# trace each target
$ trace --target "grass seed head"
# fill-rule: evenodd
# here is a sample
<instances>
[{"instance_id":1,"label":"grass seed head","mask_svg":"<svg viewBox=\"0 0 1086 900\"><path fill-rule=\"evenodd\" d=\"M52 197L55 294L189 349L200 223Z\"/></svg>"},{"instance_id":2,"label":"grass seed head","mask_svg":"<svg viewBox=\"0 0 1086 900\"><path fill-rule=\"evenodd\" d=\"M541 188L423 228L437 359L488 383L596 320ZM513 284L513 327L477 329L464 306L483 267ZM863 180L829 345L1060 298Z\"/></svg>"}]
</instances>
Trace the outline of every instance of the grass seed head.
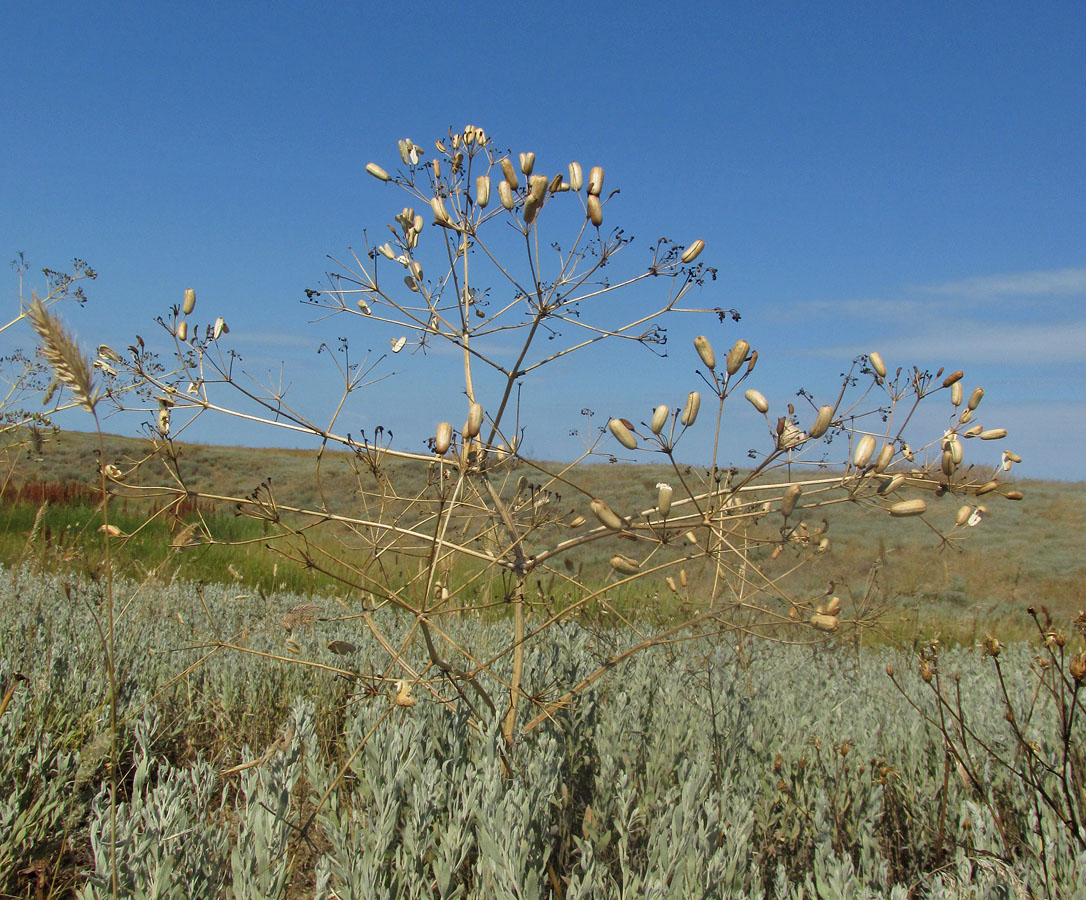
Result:
<instances>
[{"instance_id":1,"label":"grass seed head","mask_svg":"<svg viewBox=\"0 0 1086 900\"><path fill-rule=\"evenodd\" d=\"M72 393L78 404L86 410L93 413L98 400L91 376L91 369L87 359L80 351L74 339L67 333L59 319L46 308L35 294L27 312L31 324L41 341L41 352L53 371L56 381L67 387Z\"/></svg>"}]
</instances>

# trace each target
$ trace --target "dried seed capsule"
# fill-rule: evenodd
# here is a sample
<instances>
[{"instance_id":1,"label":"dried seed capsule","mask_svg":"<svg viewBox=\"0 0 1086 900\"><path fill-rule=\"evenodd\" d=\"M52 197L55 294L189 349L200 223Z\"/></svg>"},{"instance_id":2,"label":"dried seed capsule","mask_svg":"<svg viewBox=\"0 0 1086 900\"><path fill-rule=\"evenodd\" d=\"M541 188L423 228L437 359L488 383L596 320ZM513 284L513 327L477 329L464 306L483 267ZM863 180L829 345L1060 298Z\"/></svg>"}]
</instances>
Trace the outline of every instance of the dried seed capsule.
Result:
<instances>
[{"instance_id":1,"label":"dried seed capsule","mask_svg":"<svg viewBox=\"0 0 1086 900\"><path fill-rule=\"evenodd\" d=\"M794 510L798 499L802 492L802 487L799 483L788 486L783 496L781 504L781 512L785 518L789 517Z\"/></svg>"},{"instance_id":2,"label":"dried seed capsule","mask_svg":"<svg viewBox=\"0 0 1086 900\"><path fill-rule=\"evenodd\" d=\"M594 226L599 227L601 226L603 218L602 206L597 195L590 195L587 200L587 216Z\"/></svg>"},{"instance_id":3,"label":"dried seed capsule","mask_svg":"<svg viewBox=\"0 0 1086 900\"><path fill-rule=\"evenodd\" d=\"M942 453L941 462L941 470L948 478L953 474L956 468L952 453L948 450L946 450Z\"/></svg>"},{"instance_id":4,"label":"dried seed capsule","mask_svg":"<svg viewBox=\"0 0 1086 900\"><path fill-rule=\"evenodd\" d=\"M824 405L819 408L815 421L808 432L810 438L818 438L825 434L832 420L834 408L828 405Z\"/></svg>"},{"instance_id":5,"label":"dried seed capsule","mask_svg":"<svg viewBox=\"0 0 1086 900\"><path fill-rule=\"evenodd\" d=\"M223 333L229 333L229 328L222 317L218 317L214 323L212 331L213 339L218 339Z\"/></svg>"},{"instance_id":6,"label":"dried seed capsule","mask_svg":"<svg viewBox=\"0 0 1086 900\"><path fill-rule=\"evenodd\" d=\"M885 378L887 371L880 354L876 352L871 352L868 357L871 367L879 378Z\"/></svg>"},{"instance_id":7,"label":"dried seed capsule","mask_svg":"<svg viewBox=\"0 0 1086 900\"><path fill-rule=\"evenodd\" d=\"M583 175L581 167L578 162L571 162L569 165L569 183L572 190L579 191L583 185Z\"/></svg>"},{"instance_id":8,"label":"dried seed capsule","mask_svg":"<svg viewBox=\"0 0 1086 900\"><path fill-rule=\"evenodd\" d=\"M877 474L881 474L890 464L894 456L894 447L892 443L887 443L882 447L876 460L874 470Z\"/></svg>"},{"instance_id":9,"label":"dried seed capsule","mask_svg":"<svg viewBox=\"0 0 1086 900\"><path fill-rule=\"evenodd\" d=\"M701 253L704 249L706 243L701 239L697 239L681 254L681 262L685 264L693 262Z\"/></svg>"},{"instance_id":10,"label":"dried seed capsule","mask_svg":"<svg viewBox=\"0 0 1086 900\"><path fill-rule=\"evenodd\" d=\"M673 577L671 576L666 576L665 581L669 589L673 593L678 593L678 587Z\"/></svg>"},{"instance_id":11,"label":"dried seed capsule","mask_svg":"<svg viewBox=\"0 0 1086 900\"><path fill-rule=\"evenodd\" d=\"M661 482L656 485L658 491L657 506L658 511L661 516L666 518L670 512L673 493L673 488L667 483Z\"/></svg>"},{"instance_id":12,"label":"dried seed capsule","mask_svg":"<svg viewBox=\"0 0 1086 900\"><path fill-rule=\"evenodd\" d=\"M970 411L975 410L981 401L984 395L984 389L978 386L970 395L967 406Z\"/></svg>"},{"instance_id":13,"label":"dried seed capsule","mask_svg":"<svg viewBox=\"0 0 1086 900\"><path fill-rule=\"evenodd\" d=\"M669 407L666 405L660 405L655 408L650 426L651 430L654 434L660 434L667 421L669 413Z\"/></svg>"},{"instance_id":14,"label":"dried seed capsule","mask_svg":"<svg viewBox=\"0 0 1086 900\"><path fill-rule=\"evenodd\" d=\"M976 495L981 496L996 490L1000 487L999 482L995 480L991 480L979 486L976 490Z\"/></svg>"},{"instance_id":15,"label":"dried seed capsule","mask_svg":"<svg viewBox=\"0 0 1086 900\"><path fill-rule=\"evenodd\" d=\"M1005 457L1010 461L1014 463L1022 463L1022 458L1018 454L1012 451L1006 450L1004 453Z\"/></svg>"},{"instance_id":16,"label":"dried seed capsule","mask_svg":"<svg viewBox=\"0 0 1086 900\"><path fill-rule=\"evenodd\" d=\"M960 381L956 381L951 386L951 397L952 403L956 408L962 404L964 397L962 385Z\"/></svg>"},{"instance_id":17,"label":"dried seed capsule","mask_svg":"<svg viewBox=\"0 0 1086 900\"><path fill-rule=\"evenodd\" d=\"M926 511L926 502L921 498L915 498L909 500L901 501L892 505L889 510L891 516L898 517L904 517L920 515Z\"/></svg>"},{"instance_id":18,"label":"dried seed capsule","mask_svg":"<svg viewBox=\"0 0 1086 900\"><path fill-rule=\"evenodd\" d=\"M769 406L767 401L763 395L758 391L754 389L748 389L745 393L745 398L761 413L767 413Z\"/></svg>"},{"instance_id":19,"label":"dried seed capsule","mask_svg":"<svg viewBox=\"0 0 1086 900\"><path fill-rule=\"evenodd\" d=\"M523 204L522 211L524 222L529 225L533 223L542 204L531 197L528 197Z\"/></svg>"},{"instance_id":20,"label":"dried seed capsule","mask_svg":"<svg viewBox=\"0 0 1086 900\"><path fill-rule=\"evenodd\" d=\"M874 453L876 442L875 438L871 435L864 435L857 443L854 454L853 463L856 468L862 468L867 465Z\"/></svg>"},{"instance_id":21,"label":"dried seed capsule","mask_svg":"<svg viewBox=\"0 0 1086 900\"><path fill-rule=\"evenodd\" d=\"M588 194L598 196L601 194L604 180L604 168L597 166L590 170L588 182Z\"/></svg>"},{"instance_id":22,"label":"dried seed capsule","mask_svg":"<svg viewBox=\"0 0 1086 900\"><path fill-rule=\"evenodd\" d=\"M685 588L688 586L688 579L687 574L684 568L680 570L680 576L679 580L682 587Z\"/></svg>"},{"instance_id":23,"label":"dried seed capsule","mask_svg":"<svg viewBox=\"0 0 1086 900\"><path fill-rule=\"evenodd\" d=\"M681 425L688 427L693 425L696 420L700 406L700 394L696 391L692 391L689 395L683 412L680 418Z\"/></svg>"},{"instance_id":24,"label":"dried seed capsule","mask_svg":"<svg viewBox=\"0 0 1086 900\"><path fill-rule=\"evenodd\" d=\"M396 255L390 244L388 242L377 247L378 251L389 260L396 260Z\"/></svg>"},{"instance_id":25,"label":"dried seed capsule","mask_svg":"<svg viewBox=\"0 0 1086 900\"><path fill-rule=\"evenodd\" d=\"M963 450L961 442L955 437L952 437L947 443L946 449L951 453L953 461L956 466L961 464L963 457Z\"/></svg>"},{"instance_id":26,"label":"dried seed capsule","mask_svg":"<svg viewBox=\"0 0 1086 900\"><path fill-rule=\"evenodd\" d=\"M820 614L816 613L811 616L810 623L813 627L826 632L834 632L839 626L839 620L837 616Z\"/></svg>"},{"instance_id":27,"label":"dried seed capsule","mask_svg":"<svg viewBox=\"0 0 1086 900\"><path fill-rule=\"evenodd\" d=\"M1002 428L983 430L979 435L980 440L997 440L1005 438L1008 435L1006 429Z\"/></svg>"},{"instance_id":28,"label":"dried seed capsule","mask_svg":"<svg viewBox=\"0 0 1086 900\"><path fill-rule=\"evenodd\" d=\"M440 160L436 158L432 160L431 165L433 173L435 180L440 178L441 170ZM454 171L457 167L454 162Z\"/></svg>"},{"instance_id":29,"label":"dried seed capsule","mask_svg":"<svg viewBox=\"0 0 1086 900\"><path fill-rule=\"evenodd\" d=\"M608 427L615 438L625 447L631 450L636 449L637 445L636 439L630 430L621 419L613 418L609 420Z\"/></svg>"},{"instance_id":30,"label":"dried seed capsule","mask_svg":"<svg viewBox=\"0 0 1086 900\"><path fill-rule=\"evenodd\" d=\"M838 596L833 596L826 605L824 611L828 615L837 615L841 608L842 602Z\"/></svg>"},{"instance_id":31,"label":"dried seed capsule","mask_svg":"<svg viewBox=\"0 0 1086 900\"><path fill-rule=\"evenodd\" d=\"M956 516L956 526L964 526L973 513L973 507L968 505L962 505L959 509Z\"/></svg>"},{"instance_id":32,"label":"dried seed capsule","mask_svg":"<svg viewBox=\"0 0 1086 900\"><path fill-rule=\"evenodd\" d=\"M544 200L548 185L548 180L546 176L542 175L534 175L529 178L529 199L533 202L541 204Z\"/></svg>"},{"instance_id":33,"label":"dried seed capsule","mask_svg":"<svg viewBox=\"0 0 1086 900\"><path fill-rule=\"evenodd\" d=\"M640 565L634 560L622 554L616 554L610 558L610 565L616 571L623 574L636 574L640 569Z\"/></svg>"},{"instance_id":34,"label":"dried seed capsule","mask_svg":"<svg viewBox=\"0 0 1086 900\"><path fill-rule=\"evenodd\" d=\"M196 297L194 289L186 289L184 293L184 299L182 309L183 314L188 315L194 311Z\"/></svg>"},{"instance_id":35,"label":"dried seed capsule","mask_svg":"<svg viewBox=\"0 0 1086 900\"><path fill-rule=\"evenodd\" d=\"M1003 495L1005 499L1019 501L1023 499L1025 494L1020 490L1012 490L1004 493Z\"/></svg>"},{"instance_id":36,"label":"dried seed capsule","mask_svg":"<svg viewBox=\"0 0 1086 900\"><path fill-rule=\"evenodd\" d=\"M566 184L563 180L560 174L556 174L548 186L548 192L553 194L563 190L563 185ZM566 188L568 190L568 184Z\"/></svg>"},{"instance_id":37,"label":"dried seed capsule","mask_svg":"<svg viewBox=\"0 0 1086 900\"><path fill-rule=\"evenodd\" d=\"M437 427L435 437L435 451L440 455L444 455L448 450L451 444L452 428L451 424L447 422L442 422Z\"/></svg>"},{"instance_id":38,"label":"dried seed capsule","mask_svg":"<svg viewBox=\"0 0 1086 900\"><path fill-rule=\"evenodd\" d=\"M462 434L465 439L475 438L479 434L483 418L483 408L479 403L474 402L469 405L469 413L463 429Z\"/></svg>"},{"instance_id":39,"label":"dried seed capsule","mask_svg":"<svg viewBox=\"0 0 1086 900\"><path fill-rule=\"evenodd\" d=\"M490 190L490 179L488 175L483 175L476 178L476 193L475 202L478 207L484 208L489 204Z\"/></svg>"},{"instance_id":40,"label":"dried seed capsule","mask_svg":"<svg viewBox=\"0 0 1086 900\"><path fill-rule=\"evenodd\" d=\"M877 489L880 494L886 494L891 493L903 484L905 480L905 474L898 473L884 481Z\"/></svg>"},{"instance_id":41,"label":"dried seed capsule","mask_svg":"<svg viewBox=\"0 0 1086 900\"><path fill-rule=\"evenodd\" d=\"M711 370L715 368L715 354L708 338L704 336L699 336L694 339L694 345L697 352L703 363Z\"/></svg>"},{"instance_id":42,"label":"dried seed capsule","mask_svg":"<svg viewBox=\"0 0 1086 900\"><path fill-rule=\"evenodd\" d=\"M949 387L961 380L964 375L964 371L958 370L949 375L943 380L942 385L944 388Z\"/></svg>"},{"instance_id":43,"label":"dried seed capsule","mask_svg":"<svg viewBox=\"0 0 1086 900\"><path fill-rule=\"evenodd\" d=\"M972 418L973 410L967 408L960 414L959 419L959 424L967 424Z\"/></svg>"},{"instance_id":44,"label":"dried seed capsule","mask_svg":"<svg viewBox=\"0 0 1086 900\"><path fill-rule=\"evenodd\" d=\"M971 427L963 433L965 438L973 438L979 436L984 430L982 425L978 424Z\"/></svg>"},{"instance_id":45,"label":"dried seed capsule","mask_svg":"<svg viewBox=\"0 0 1086 900\"><path fill-rule=\"evenodd\" d=\"M599 499L593 499L590 504L591 510L604 527L613 530L622 530L625 526L623 520L615 513L610 508L605 502Z\"/></svg>"},{"instance_id":46,"label":"dried seed capsule","mask_svg":"<svg viewBox=\"0 0 1086 900\"><path fill-rule=\"evenodd\" d=\"M826 552L830 549L831 543L829 537L823 537L819 542L817 546L817 552L822 553Z\"/></svg>"},{"instance_id":47,"label":"dried seed capsule","mask_svg":"<svg viewBox=\"0 0 1086 900\"><path fill-rule=\"evenodd\" d=\"M734 375L745 361L751 345L745 340L739 339L733 346L727 355L726 362L726 370L728 375Z\"/></svg>"},{"instance_id":48,"label":"dried seed capsule","mask_svg":"<svg viewBox=\"0 0 1086 900\"><path fill-rule=\"evenodd\" d=\"M450 227L452 223L448 213L445 208L442 198L435 197L430 200L430 204L434 215L435 222L446 227Z\"/></svg>"},{"instance_id":49,"label":"dried seed capsule","mask_svg":"<svg viewBox=\"0 0 1086 900\"><path fill-rule=\"evenodd\" d=\"M421 214L417 214L413 216L412 225L412 230L416 235L423 231L425 223Z\"/></svg>"},{"instance_id":50,"label":"dried seed capsule","mask_svg":"<svg viewBox=\"0 0 1086 900\"><path fill-rule=\"evenodd\" d=\"M570 528L577 528L584 524L586 518L582 515L577 515L568 523Z\"/></svg>"},{"instance_id":51,"label":"dried seed capsule","mask_svg":"<svg viewBox=\"0 0 1086 900\"><path fill-rule=\"evenodd\" d=\"M510 160L506 157L501 160L499 164L507 182L513 190L519 188L519 182L514 168Z\"/></svg>"},{"instance_id":52,"label":"dried seed capsule","mask_svg":"<svg viewBox=\"0 0 1086 900\"><path fill-rule=\"evenodd\" d=\"M509 182L503 179L498 186L499 199L503 207L507 210L512 210L515 203L515 199Z\"/></svg>"},{"instance_id":53,"label":"dried seed capsule","mask_svg":"<svg viewBox=\"0 0 1086 900\"><path fill-rule=\"evenodd\" d=\"M186 321L182 320L178 324L176 332L177 337L180 342L185 342L187 339L188 326Z\"/></svg>"},{"instance_id":54,"label":"dried seed capsule","mask_svg":"<svg viewBox=\"0 0 1086 900\"><path fill-rule=\"evenodd\" d=\"M520 169L522 173L527 176L531 175L534 167L535 155L533 152L523 152L519 154Z\"/></svg>"},{"instance_id":55,"label":"dried seed capsule","mask_svg":"<svg viewBox=\"0 0 1086 900\"><path fill-rule=\"evenodd\" d=\"M380 180L387 182L390 180L390 175L381 167L375 163L372 162L367 164L365 168L367 173Z\"/></svg>"}]
</instances>

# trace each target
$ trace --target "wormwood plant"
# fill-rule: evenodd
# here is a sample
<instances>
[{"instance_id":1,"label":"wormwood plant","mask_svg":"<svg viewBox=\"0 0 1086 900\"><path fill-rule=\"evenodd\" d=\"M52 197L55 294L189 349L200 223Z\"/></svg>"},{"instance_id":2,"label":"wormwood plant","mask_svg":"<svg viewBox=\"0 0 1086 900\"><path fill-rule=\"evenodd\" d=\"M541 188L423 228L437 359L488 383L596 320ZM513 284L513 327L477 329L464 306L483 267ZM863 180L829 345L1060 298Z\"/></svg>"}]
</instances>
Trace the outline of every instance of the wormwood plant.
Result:
<instances>
[{"instance_id":1,"label":"wormwood plant","mask_svg":"<svg viewBox=\"0 0 1086 900\"><path fill-rule=\"evenodd\" d=\"M329 272L326 285L307 291L307 303L322 316L342 316L366 341L391 337L391 352L445 350L410 357L437 380L462 379L462 410L434 409L437 425L424 453L397 449L383 424L354 436L336 425L349 398L379 379L379 360L352 358L345 340L334 354L340 399L326 420L289 404L283 390L245 375L221 317L198 324L194 290L159 321L174 344L168 363L139 339L123 354L102 346L99 359L118 405L131 410L142 396L151 448L143 461L105 460L110 491L159 498L158 515L178 518L176 545L188 548L224 540L206 518L175 516L182 501L220 502L264 523L268 549L344 584L340 672L404 708L421 700L467 709L480 730L498 720L507 742L545 722L623 660L657 645L729 633L808 642L873 618L866 598L800 595L789 588L789 575L829 547L824 509L838 503L857 503L875 516L920 517L943 543L955 542L976 511L972 498L955 516L940 516L928 502L947 495L1021 497L993 473L962 463L967 439L999 440L1005 433L973 422L984 391L963 395L963 373L887 367L876 352L853 361L835 396L774 410L754 386L759 354L740 338L719 355L705 335L694 342L702 377L685 398L659 397L656 405L610 418L577 459L553 464L522 452L534 423L521 420L521 403L545 367L577 355L586 371L603 341L658 352L674 315L704 315L714 326L739 321L735 311L689 305L692 293L710 286L718 273L702 261L704 242L656 241L643 268L627 264L630 237L615 226L617 197L600 166L537 164L533 153L506 153L480 128L469 126L434 143L432 152L404 139L393 172L373 162L365 168L381 188L405 198L390 202L387 229ZM273 477L225 495L200 492L180 450L180 438L194 419L215 414L314 438L316 503L303 506L278 495ZM583 677L529 693L523 682L525 652L558 623L576 619L595 627L598 668ZM614 453L666 463L672 475L634 501L599 495L589 463ZM736 404L750 403L766 418L760 451L745 470L722 459L719 437ZM451 635L446 622L470 614L507 621L509 639L498 653L487 653ZM949 399L946 431L923 439L906 433L921 401ZM351 641L372 641L388 655L386 667L365 677L350 667ZM715 433L712 456L704 466L687 466L681 458L685 438L695 427ZM290 633L282 657L311 665L294 637L322 608L289 610L282 623ZM329 449L347 450L353 465L354 491L331 488ZM634 311L609 300L635 291L656 300ZM208 625L208 646L246 650Z\"/></svg>"}]
</instances>

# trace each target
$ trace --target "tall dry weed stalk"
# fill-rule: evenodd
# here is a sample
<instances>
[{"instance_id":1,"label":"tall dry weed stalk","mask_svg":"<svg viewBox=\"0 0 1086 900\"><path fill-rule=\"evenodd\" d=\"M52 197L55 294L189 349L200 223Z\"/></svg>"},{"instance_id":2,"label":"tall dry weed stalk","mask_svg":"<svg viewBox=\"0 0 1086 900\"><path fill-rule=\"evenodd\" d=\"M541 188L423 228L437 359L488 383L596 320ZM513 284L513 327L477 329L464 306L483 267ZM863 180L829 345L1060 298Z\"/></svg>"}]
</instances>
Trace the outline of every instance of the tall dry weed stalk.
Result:
<instances>
[{"instance_id":1,"label":"tall dry weed stalk","mask_svg":"<svg viewBox=\"0 0 1086 900\"><path fill-rule=\"evenodd\" d=\"M341 399L323 422L242 373L222 316L199 319L193 290L159 322L174 344L167 364L139 339L123 355L103 346L99 361L122 408L138 395L150 404L151 459L169 478L110 461L110 491L158 497L164 513L193 498L227 505L264 523L269 550L343 583L342 644L369 639L386 650L389 662L377 678L388 694L469 709L481 730L498 717L507 742L541 724L629 656L675 641L724 634L809 642L874 622L868 602L832 592L810 596L789 589L789 576L830 549L826 510L837 503L857 504L875 515L922 521L945 542L957 541L982 497L1020 498L999 477L1018 458L1008 451L995 471L965 464L968 442L1002 439L1003 432L975 424L983 391L963 395L963 373L888 367L875 352L854 361L835 396L774 409L756 386L757 351L744 340L696 338L702 378L677 404L659 396L589 435L583 456L557 464L530 457L521 449L534 424L521 420L520 400L544 367L575 356L589 359L603 341L658 352L673 316L703 316L710 327L731 328L735 311L689 305L690 297L716 280L703 240L655 242L648 266L620 271L630 238L611 223L620 219L604 169L508 153L479 127L470 126L437 140L431 150L402 139L395 166L367 165L382 191L398 191L385 230L329 273L327 285L307 291L307 302L322 314L347 317L362 336L389 338L391 355L441 345L453 352L454 371L445 371L449 353L414 357L441 378L462 378L462 407L432 410L435 427L426 453L401 450L381 424L355 436L337 427L347 400L380 378L380 360L352 357L345 341L334 355ZM269 480L220 495L199 491L179 454L179 440L192 422L205 415L227 416L314 439L316 503L293 503ZM524 684L525 651L570 619L598 628L598 668L575 680L529 691ZM589 463L615 455L666 462L671 474L638 500L602 495ZM766 422L758 457L741 469L722 459L720 436L736 404L753 406ZM503 617L509 628L506 644L496 652L464 644L447 623L468 615ZM920 402L945 400L951 417L942 433L917 439L911 425ZM680 457L687 434L707 428L716 436L708 466L688 467ZM331 449L347 450L354 470L354 492L328 488ZM187 521L188 547L225 540L205 519ZM656 300L626 315L608 297L633 291ZM302 653L292 636L282 658ZM951 495L967 499L945 512Z\"/></svg>"}]
</instances>

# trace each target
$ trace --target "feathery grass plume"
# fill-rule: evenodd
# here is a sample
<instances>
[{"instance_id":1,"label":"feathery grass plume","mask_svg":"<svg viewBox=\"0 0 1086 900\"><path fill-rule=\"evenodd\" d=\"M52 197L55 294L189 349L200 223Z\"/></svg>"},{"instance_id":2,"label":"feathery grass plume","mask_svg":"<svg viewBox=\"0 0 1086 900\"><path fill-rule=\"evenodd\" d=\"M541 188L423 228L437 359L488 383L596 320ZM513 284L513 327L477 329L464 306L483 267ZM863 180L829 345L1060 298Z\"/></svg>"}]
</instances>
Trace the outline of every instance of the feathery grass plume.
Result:
<instances>
[{"instance_id":1,"label":"feathery grass plume","mask_svg":"<svg viewBox=\"0 0 1086 900\"><path fill-rule=\"evenodd\" d=\"M58 381L70 390L80 406L93 414L99 397L95 392L88 360L80 351L75 341L65 330L60 320L46 309L37 295L33 293L33 299L27 312L32 325L41 340L43 356L51 367Z\"/></svg>"}]
</instances>

